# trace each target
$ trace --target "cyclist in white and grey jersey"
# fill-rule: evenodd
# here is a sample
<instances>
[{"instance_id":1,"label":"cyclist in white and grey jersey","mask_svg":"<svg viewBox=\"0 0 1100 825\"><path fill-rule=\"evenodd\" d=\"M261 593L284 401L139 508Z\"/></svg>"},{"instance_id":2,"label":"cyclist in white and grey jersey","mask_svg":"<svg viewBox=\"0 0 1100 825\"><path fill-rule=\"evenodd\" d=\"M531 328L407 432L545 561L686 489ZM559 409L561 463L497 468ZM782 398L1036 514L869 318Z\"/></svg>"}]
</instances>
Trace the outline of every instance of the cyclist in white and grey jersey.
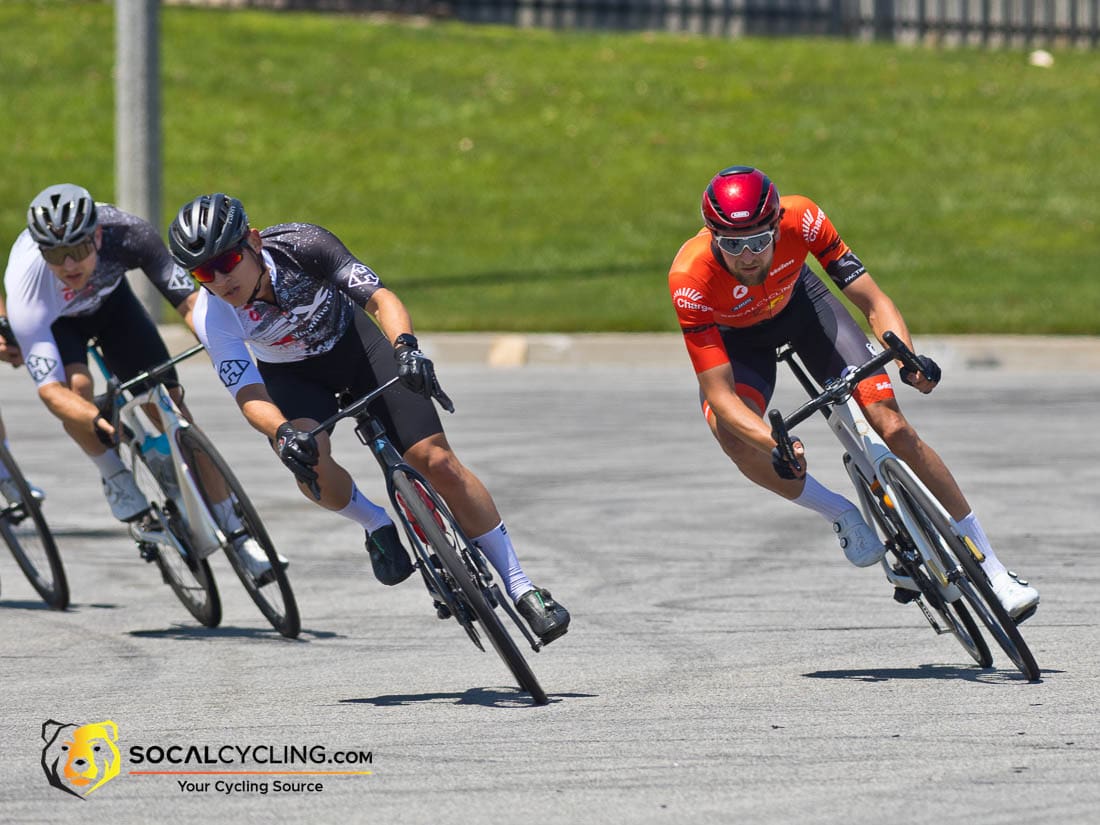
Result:
<instances>
[{"instance_id":1,"label":"cyclist in white and grey jersey","mask_svg":"<svg viewBox=\"0 0 1100 825\"><path fill-rule=\"evenodd\" d=\"M104 493L116 518L131 522L145 513L149 506L113 445L114 432L93 403L93 382L87 362L87 342L97 338L109 368L123 381L168 358L167 351L147 311L134 295L125 277L127 270L140 268L189 323L196 293L185 272L174 265L155 229L146 221L105 204L96 204L86 189L69 183L47 187L31 202L27 215L27 227L16 239L6 264L5 283L10 324L42 401L95 464L102 478Z\"/></svg>"},{"instance_id":2,"label":"cyclist in white and grey jersey","mask_svg":"<svg viewBox=\"0 0 1100 825\"><path fill-rule=\"evenodd\" d=\"M193 329L192 317L197 291L185 270L176 266L154 227L145 220L106 204L96 204L87 190L69 183L47 187L32 201L27 215L28 225L15 242L8 260L5 281L11 326L42 401L61 421L65 430L89 456L102 476L104 493L115 517L123 521L137 520L150 506L118 454L113 427L105 420L93 402L94 386L87 359L87 344L95 338L110 370L124 381L168 359L168 353L152 319L132 291L124 274L139 268ZM237 552L256 577L270 573L270 563L263 549L248 535L238 539ZM240 524L228 497L211 505L231 529ZM163 381L183 413L190 419L174 370Z\"/></svg>"},{"instance_id":3,"label":"cyclist in white and grey jersey","mask_svg":"<svg viewBox=\"0 0 1100 825\"><path fill-rule=\"evenodd\" d=\"M183 206L168 230L171 255L203 285L194 313L196 333L207 347L217 372L252 426L267 436L309 500L314 500L306 485L314 480L320 488L320 505L360 524L366 532L366 545L376 577L385 584L398 584L415 570L388 513L363 495L347 471L333 460L327 435L315 439L307 432L336 411L336 392L363 395L396 375L403 380L375 402L374 408L404 458L427 477L500 575L518 609L545 644L568 629L569 614L546 590L535 587L522 569L497 508L484 484L458 460L448 442L430 397L439 390L432 363L420 351L404 304L326 228L306 223L279 224L261 232L251 228L240 200L219 193L201 196Z\"/></svg>"}]
</instances>

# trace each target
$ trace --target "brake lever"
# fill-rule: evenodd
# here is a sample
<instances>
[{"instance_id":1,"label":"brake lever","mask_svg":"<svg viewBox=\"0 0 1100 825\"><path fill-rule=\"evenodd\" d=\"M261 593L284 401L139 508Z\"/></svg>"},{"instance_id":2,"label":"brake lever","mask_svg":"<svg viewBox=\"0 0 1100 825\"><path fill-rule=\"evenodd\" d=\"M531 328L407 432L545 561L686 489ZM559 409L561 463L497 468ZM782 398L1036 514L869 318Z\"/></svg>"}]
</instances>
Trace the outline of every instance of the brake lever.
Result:
<instances>
[{"instance_id":1,"label":"brake lever","mask_svg":"<svg viewBox=\"0 0 1100 825\"><path fill-rule=\"evenodd\" d=\"M783 459L789 464L794 466L799 464L793 450L793 445L785 422L782 413L773 408L769 413L769 419L772 425L772 436Z\"/></svg>"},{"instance_id":2,"label":"brake lever","mask_svg":"<svg viewBox=\"0 0 1100 825\"><path fill-rule=\"evenodd\" d=\"M883 340L907 369L916 373L922 372L922 366L914 352L892 331L886 331L883 336Z\"/></svg>"}]
</instances>

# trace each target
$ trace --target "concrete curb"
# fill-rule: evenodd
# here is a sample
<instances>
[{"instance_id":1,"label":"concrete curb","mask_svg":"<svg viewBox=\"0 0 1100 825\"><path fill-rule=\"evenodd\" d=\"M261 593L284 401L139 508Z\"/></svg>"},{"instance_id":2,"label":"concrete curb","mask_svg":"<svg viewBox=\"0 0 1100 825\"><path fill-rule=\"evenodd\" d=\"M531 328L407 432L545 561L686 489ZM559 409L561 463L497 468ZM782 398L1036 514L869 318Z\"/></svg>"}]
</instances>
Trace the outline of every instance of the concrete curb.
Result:
<instances>
[{"instance_id":1,"label":"concrete curb","mask_svg":"<svg viewBox=\"0 0 1100 825\"><path fill-rule=\"evenodd\" d=\"M674 333L591 333L557 334L465 333L422 332L419 337L424 350L441 364L479 364L504 369L543 365L559 366L616 365L689 367L681 335ZM1100 372L1100 336L976 336L917 336L917 345L921 353L930 355L946 368L1030 372ZM192 343L193 339L182 325L168 324L160 327L171 352L176 352Z\"/></svg>"}]
</instances>

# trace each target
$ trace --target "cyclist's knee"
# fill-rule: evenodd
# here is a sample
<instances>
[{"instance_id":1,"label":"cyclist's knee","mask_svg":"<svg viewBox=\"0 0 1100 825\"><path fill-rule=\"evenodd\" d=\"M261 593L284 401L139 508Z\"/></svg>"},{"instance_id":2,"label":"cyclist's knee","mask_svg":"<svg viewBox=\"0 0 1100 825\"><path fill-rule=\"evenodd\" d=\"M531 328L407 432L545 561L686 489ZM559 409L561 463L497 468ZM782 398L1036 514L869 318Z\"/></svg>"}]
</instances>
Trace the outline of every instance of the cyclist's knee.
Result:
<instances>
[{"instance_id":1,"label":"cyclist's knee","mask_svg":"<svg viewBox=\"0 0 1100 825\"><path fill-rule=\"evenodd\" d=\"M898 409L881 405L873 405L879 409L871 409L867 411L870 422L892 451L900 455L912 454L913 449L921 442L917 432Z\"/></svg>"},{"instance_id":2,"label":"cyclist's knee","mask_svg":"<svg viewBox=\"0 0 1100 825\"><path fill-rule=\"evenodd\" d=\"M461 483L467 471L452 450L443 445L426 442L415 444L406 454L406 459L429 479L434 486L446 489Z\"/></svg>"}]
</instances>

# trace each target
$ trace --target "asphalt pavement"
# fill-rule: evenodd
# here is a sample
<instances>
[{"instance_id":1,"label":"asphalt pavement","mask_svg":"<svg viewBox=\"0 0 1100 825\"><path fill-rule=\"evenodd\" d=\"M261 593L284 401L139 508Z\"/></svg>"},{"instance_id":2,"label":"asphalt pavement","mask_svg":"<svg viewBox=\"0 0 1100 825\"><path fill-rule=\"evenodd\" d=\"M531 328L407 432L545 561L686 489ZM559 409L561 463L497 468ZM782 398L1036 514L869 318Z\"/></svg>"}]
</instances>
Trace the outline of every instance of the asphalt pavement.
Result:
<instances>
[{"instance_id":1,"label":"asphalt pavement","mask_svg":"<svg viewBox=\"0 0 1100 825\"><path fill-rule=\"evenodd\" d=\"M197 626L110 516L93 468L43 408L24 372L0 369L0 400L12 450L32 480L47 491L46 512L64 556L74 603L64 614L45 609L6 552L0 552L0 721L7 740L0 757L0 822L426 823L531 820L567 823L800 822L1086 823L1100 810L1100 726L1096 706L1100 637L1097 608L1100 459L1093 434L1100 397L1100 346L1096 339L930 339L920 344L945 364L945 380L930 397L901 387L903 410L954 470L1003 559L1041 589L1043 605L1022 628L1042 669L1042 682L1029 685L995 647L993 669L977 669L951 636L936 637L914 606L896 604L880 571L849 566L824 520L748 485L717 449L699 416L695 385L681 343L670 336L459 336L421 335L458 410L444 420L457 453L486 483L503 513L528 574L573 611L571 632L528 659L553 701L533 708L492 653L477 652L454 622L440 622L416 580L388 589L373 580L357 528L305 501L263 439L247 427L202 355L182 367L189 405L245 484L290 566L305 628L299 641L283 640L265 624L222 558L212 559L226 613L217 630ZM117 727L118 774L82 800L51 786L43 769L46 721L86 725L111 721ZM812 473L839 490L846 481L833 440L821 421L802 426ZM374 462L348 429L337 432L337 449L370 498L385 498ZM773 403L785 410L802 400L788 378Z\"/></svg>"}]
</instances>

